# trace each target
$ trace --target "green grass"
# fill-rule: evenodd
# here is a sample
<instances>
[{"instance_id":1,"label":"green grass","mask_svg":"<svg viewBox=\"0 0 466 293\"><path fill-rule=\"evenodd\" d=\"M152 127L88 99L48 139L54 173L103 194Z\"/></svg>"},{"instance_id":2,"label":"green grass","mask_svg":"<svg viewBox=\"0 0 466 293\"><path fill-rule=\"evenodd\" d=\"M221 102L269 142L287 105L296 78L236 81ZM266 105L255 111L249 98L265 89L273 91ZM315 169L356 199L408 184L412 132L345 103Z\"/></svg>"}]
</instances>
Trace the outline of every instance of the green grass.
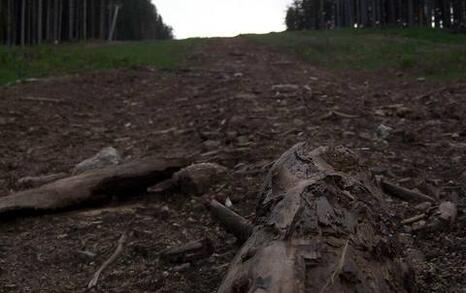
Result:
<instances>
[{"instance_id":1,"label":"green grass","mask_svg":"<svg viewBox=\"0 0 466 293\"><path fill-rule=\"evenodd\" d=\"M153 66L162 69L171 69L175 68L183 63L188 52L201 43L202 39L188 39L186 40L177 40L142 42L104 43L72 43L56 45L49 44L23 48L19 47L10 47L0 46L0 84L4 84L27 78L33 78L62 74L116 68L132 68L143 65Z\"/></svg>"},{"instance_id":2,"label":"green grass","mask_svg":"<svg viewBox=\"0 0 466 293\"><path fill-rule=\"evenodd\" d=\"M334 70L354 70L373 71L389 69L406 73L410 76L434 79L466 79L466 35L454 34L434 29L416 28L404 29L394 28L384 29L348 29L275 33L263 35L246 35L248 39L282 48L287 51L296 53L312 63ZM199 39L145 42L102 43L72 43L56 45L50 44L24 48L16 47L10 48L0 46L0 85L27 78L115 68L133 68L143 65L148 65L163 69L173 69L183 64L188 54L195 47L206 44L207 40Z\"/></svg>"},{"instance_id":3,"label":"green grass","mask_svg":"<svg viewBox=\"0 0 466 293\"><path fill-rule=\"evenodd\" d=\"M309 31L274 33L263 35L245 35L250 39L258 42L275 46L296 53L312 63L331 69L340 70L352 70L374 71L388 69L403 72L416 77L423 77L431 79L449 80L466 79L466 35L454 34L434 29L418 28L403 29L397 28L388 28L386 29L345 29L321 31Z\"/></svg>"}]
</instances>

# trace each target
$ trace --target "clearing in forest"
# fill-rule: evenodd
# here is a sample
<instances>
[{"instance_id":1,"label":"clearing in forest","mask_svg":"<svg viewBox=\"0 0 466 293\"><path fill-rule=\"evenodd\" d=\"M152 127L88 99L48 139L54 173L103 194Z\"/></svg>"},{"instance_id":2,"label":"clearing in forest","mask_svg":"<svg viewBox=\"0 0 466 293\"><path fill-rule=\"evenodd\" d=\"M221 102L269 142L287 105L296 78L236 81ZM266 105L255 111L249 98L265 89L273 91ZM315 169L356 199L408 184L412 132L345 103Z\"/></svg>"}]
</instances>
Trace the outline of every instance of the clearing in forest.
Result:
<instances>
[{"instance_id":1,"label":"clearing in forest","mask_svg":"<svg viewBox=\"0 0 466 293\"><path fill-rule=\"evenodd\" d=\"M0 87L0 191L3 196L23 188L17 182L22 177L68 172L77 164L107 146L115 147L126 160L152 156L189 156L193 161L217 163L228 168L230 175L208 190L202 197L231 202L236 212L252 221L260 189L270 165L286 150L301 141L308 141L312 147L327 145L343 145L357 151L373 172L401 185L440 199L458 203L458 216L453 223L432 233L415 233L410 225L401 225L402 221L420 213L418 208L394 198L388 204L403 240L403 250L419 258L415 283L421 292L464 292L466 255L465 235L466 147L466 122L465 41L429 40L433 35L404 35L399 33L370 31L358 33L341 31L337 32L250 35L227 39L168 41L157 43L125 43L113 45L62 45L77 47L75 51L52 46L10 51L16 57L30 60L1 67L1 83L10 85ZM222 230L212 218L199 197L176 190L154 189L149 195L125 200L116 200L97 207L48 215L2 220L0 224L0 292L86 292L88 284L96 271L114 252L123 235L129 231L125 246L115 261L102 272L95 292L215 292L239 248L235 238ZM175 264L158 256L165 249L206 237L211 238L214 253L207 257L185 263ZM374 42L368 47L366 39L392 41L385 52ZM14 80L39 77L36 81L15 84ZM359 46L347 50L348 39Z\"/></svg>"}]
</instances>

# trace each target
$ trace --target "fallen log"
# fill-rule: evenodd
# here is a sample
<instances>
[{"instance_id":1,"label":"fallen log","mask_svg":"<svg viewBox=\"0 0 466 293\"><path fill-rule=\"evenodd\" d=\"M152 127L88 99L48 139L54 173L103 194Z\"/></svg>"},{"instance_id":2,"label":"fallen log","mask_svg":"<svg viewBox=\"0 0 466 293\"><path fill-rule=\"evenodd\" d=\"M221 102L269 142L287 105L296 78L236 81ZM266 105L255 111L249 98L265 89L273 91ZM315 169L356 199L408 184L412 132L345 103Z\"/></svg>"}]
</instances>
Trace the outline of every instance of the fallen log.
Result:
<instances>
[{"instance_id":1,"label":"fallen log","mask_svg":"<svg viewBox=\"0 0 466 293\"><path fill-rule=\"evenodd\" d=\"M171 159L149 158L131 162L124 164L88 172L71 177L65 178L37 188L24 191L4 197L0 197L0 216L7 215L13 216L18 213L25 212L36 212L40 213L79 206L83 204L96 203L113 196L129 196L145 192L148 187L164 180L168 179L177 171L188 164L186 160L182 159Z\"/></svg>"},{"instance_id":2,"label":"fallen log","mask_svg":"<svg viewBox=\"0 0 466 293\"><path fill-rule=\"evenodd\" d=\"M383 194L375 185L355 154L343 147L331 148L324 147L313 150L306 144L299 144L288 151L273 165L267 177L256 211L256 225L250 237L236 255L217 293L296 293L309 292L313 293L334 292L409 292L407 279L409 269L401 261L399 245L385 205Z\"/></svg>"}]
</instances>

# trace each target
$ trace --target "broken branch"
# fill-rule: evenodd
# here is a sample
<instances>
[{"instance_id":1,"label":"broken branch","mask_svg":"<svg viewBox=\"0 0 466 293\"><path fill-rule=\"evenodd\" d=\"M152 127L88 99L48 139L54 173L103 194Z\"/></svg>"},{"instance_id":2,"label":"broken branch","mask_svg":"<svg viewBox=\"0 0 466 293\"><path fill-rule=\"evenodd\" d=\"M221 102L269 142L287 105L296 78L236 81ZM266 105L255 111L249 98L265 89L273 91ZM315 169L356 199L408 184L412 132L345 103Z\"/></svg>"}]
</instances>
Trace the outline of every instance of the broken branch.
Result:
<instances>
[{"instance_id":1,"label":"broken branch","mask_svg":"<svg viewBox=\"0 0 466 293\"><path fill-rule=\"evenodd\" d=\"M419 221L425 218L426 216L426 214L422 213L424 214L420 214L406 219L401 222L401 224L406 225L414 223Z\"/></svg>"},{"instance_id":2,"label":"broken branch","mask_svg":"<svg viewBox=\"0 0 466 293\"><path fill-rule=\"evenodd\" d=\"M168 249L160 253L162 257L170 261L175 262L179 262L184 263L203 258L210 256L214 251L214 246L212 242L209 238L204 238L204 239L193 241L186 244Z\"/></svg>"},{"instance_id":3,"label":"broken branch","mask_svg":"<svg viewBox=\"0 0 466 293\"><path fill-rule=\"evenodd\" d=\"M407 189L397 185L385 180L382 180L381 183L382 188L384 192L390 195L401 199L408 202L435 202L435 200L431 197L422 193Z\"/></svg>"},{"instance_id":4,"label":"broken branch","mask_svg":"<svg viewBox=\"0 0 466 293\"><path fill-rule=\"evenodd\" d=\"M232 234L242 243L248 239L252 232L252 225L244 218L215 200L212 200L209 204L209 208L214 218L219 221L220 225L228 232Z\"/></svg>"},{"instance_id":5,"label":"broken branch","mask_svg":"<svg viewBox=\"0 0 466 293\"><path fill-rule=\"evenodd\" d=\"M118 244L116 249L112 255L108 258L96 272L91 280L88 285L88 289L92 288L97 285L97 284L99 277L103 270L104 270L119 257L123 250L123 247L128 237L127 233L123 233L118 241Z\"/></svg>"}]
</instances>

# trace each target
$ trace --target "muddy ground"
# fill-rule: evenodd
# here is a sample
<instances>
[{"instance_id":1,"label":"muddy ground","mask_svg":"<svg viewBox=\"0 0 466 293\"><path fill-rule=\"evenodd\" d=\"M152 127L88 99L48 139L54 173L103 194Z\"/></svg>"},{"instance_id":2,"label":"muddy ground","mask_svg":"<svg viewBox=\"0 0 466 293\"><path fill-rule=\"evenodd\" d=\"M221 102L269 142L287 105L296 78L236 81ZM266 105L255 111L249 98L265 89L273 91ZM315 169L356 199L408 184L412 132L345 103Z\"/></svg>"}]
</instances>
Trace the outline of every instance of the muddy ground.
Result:
<instances>
[{"instance_id":1,"label":"muddy ground","mask_svg":"<svg viewBox=\"0 0 466 293\"><path fill-rule=\"evenodd\" d=\"M357 151L373 170L409 188L416 188L433 196L459 203L459 214L455 222L432 233L412 233L399 225L408 251L416 255L424 264L417 267L416 284L420 292L466 292L466 218L465 213L466 167L466 82L436 82L417 80L415 76L393 72L362 73L358 72L333 73L304 62L298 58L265 46L253 44L243 38L212 40L206 47L192 54L183 68L175 71L161 71L151 68L115 70L52 78L37 82L0 88L0 194L6 195L18 189L17 180L22 177L68 171L77 163L107 146L114 146L127 160L152 155L193 155L198 162L216 162L231 169L231 179L217 185L207 196L223 200L230 197L237 212L252 219L257 194L269 164L294 143L306 140L315 145L345 145ZM199 199L189 194L158 192L127 201L114 201L96 208L0 222L0 292L84 292L95 271L113 252L122 233L133 231L124 252L113 265L103 272L95 292L215 292L238 247L233 237L225 233L211 218ZM214 241L215 251L212 256L187 264L173 264L159 258L159 251L206 236ZM398 221L417 214L412 205L388 198L393 208L394 221ZM390 127L391 131L381 131L380 124Z\"/></svg>"}]
</instances>

